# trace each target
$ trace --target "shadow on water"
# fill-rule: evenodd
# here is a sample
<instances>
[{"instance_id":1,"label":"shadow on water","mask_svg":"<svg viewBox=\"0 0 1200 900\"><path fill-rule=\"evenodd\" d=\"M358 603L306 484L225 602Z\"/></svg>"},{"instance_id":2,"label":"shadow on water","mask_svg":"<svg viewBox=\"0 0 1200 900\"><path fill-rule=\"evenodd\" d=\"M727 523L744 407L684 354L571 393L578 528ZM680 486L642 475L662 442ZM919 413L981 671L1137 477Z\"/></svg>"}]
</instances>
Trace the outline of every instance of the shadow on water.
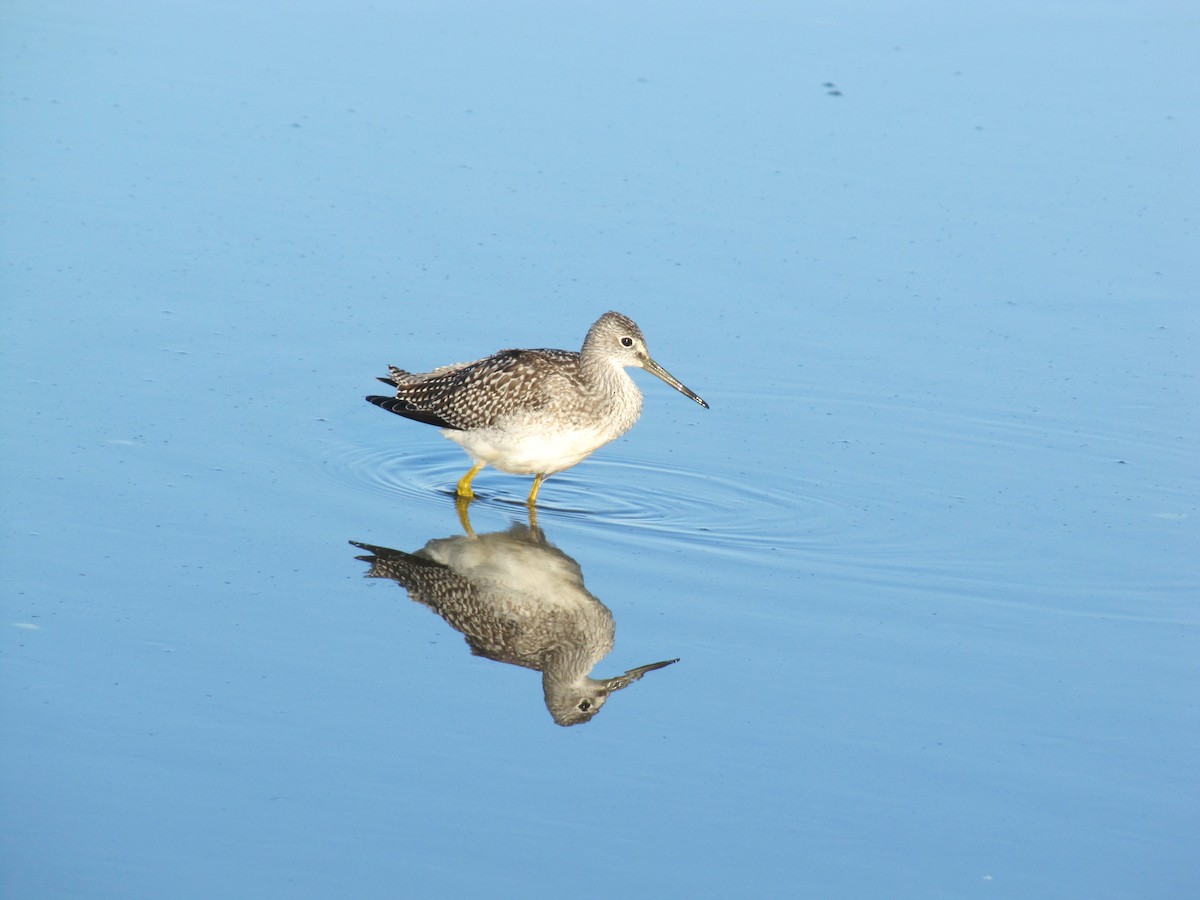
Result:
<instances>
[{"instance_id":1,"label":"shadow on water","mask_svg":"<svg viewBox=\"0 0 1200 900\"><path fill-rule=\"evenodd\" d=\"M435 612L465 637L473 655L541 671L545 704L557 724L567 726L589 722L612 694L638 680L646 673L679 662L674 659L636 667L613 678L593 679L589 673L614 646L615 623L611 611L585 588L581 569L577 562L549 542L533 518L528 525L517 522L505 531L475 534L463 509L459 510L466 534L430 540L415 554L353 541L349 542L372 555L356 557L372 565L366 577L394 579L412 598Z\"/></svg>"}]
</instances>

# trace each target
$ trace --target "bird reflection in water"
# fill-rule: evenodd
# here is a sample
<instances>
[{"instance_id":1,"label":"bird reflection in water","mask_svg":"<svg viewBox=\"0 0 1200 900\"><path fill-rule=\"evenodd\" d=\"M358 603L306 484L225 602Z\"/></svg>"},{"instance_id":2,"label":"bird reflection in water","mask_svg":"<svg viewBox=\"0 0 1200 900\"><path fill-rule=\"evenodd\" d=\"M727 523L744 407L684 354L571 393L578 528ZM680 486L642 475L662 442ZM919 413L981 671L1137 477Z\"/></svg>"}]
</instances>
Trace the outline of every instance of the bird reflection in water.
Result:
<instances>
[{"instance_id":1,"label":"bird reflection in water","mask_svg":"<svg viewBox=\"0 0 1200 900\"><path fill-rule=\"evenodd\" d=\"M558 725L575 725L590 721L613 693L637 681L646 673L679 661L674 659L637 667L613 678L590 678L591 669L613 648L615 626L611 611L585 588L581 569L577 562L549 543L536 525L516 523L506 531L475 535L464 519L467 535L430 540L420 551L412 553L350 541L372 555L356 557L372 565L367 577L389 578L401 584L414 600L430 608L464 636L474 655L541 671L546 706Z\"/></svg>"}]
</instances>

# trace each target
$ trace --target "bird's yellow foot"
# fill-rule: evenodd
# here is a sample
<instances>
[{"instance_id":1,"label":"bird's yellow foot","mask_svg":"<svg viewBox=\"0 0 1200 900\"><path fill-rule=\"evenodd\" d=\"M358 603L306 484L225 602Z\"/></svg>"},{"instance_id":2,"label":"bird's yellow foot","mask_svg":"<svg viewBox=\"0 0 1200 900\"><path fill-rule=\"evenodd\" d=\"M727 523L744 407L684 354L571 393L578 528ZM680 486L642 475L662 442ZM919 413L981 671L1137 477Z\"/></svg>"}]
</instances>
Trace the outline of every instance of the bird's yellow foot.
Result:
<instances>
[{"instance_id":1,"label":"bird's yellow foot","mask_svg":"<svg viewBox=\"0 0 1200 900\"><path fill-rule=\"evenodd\" d=\"M473 479L485 466L481 463L477 463L461 478L457 484L456 493L459 498L467 500L474 499L475 495L471 487L471 483Z\"/></svg>"}]
</instances>

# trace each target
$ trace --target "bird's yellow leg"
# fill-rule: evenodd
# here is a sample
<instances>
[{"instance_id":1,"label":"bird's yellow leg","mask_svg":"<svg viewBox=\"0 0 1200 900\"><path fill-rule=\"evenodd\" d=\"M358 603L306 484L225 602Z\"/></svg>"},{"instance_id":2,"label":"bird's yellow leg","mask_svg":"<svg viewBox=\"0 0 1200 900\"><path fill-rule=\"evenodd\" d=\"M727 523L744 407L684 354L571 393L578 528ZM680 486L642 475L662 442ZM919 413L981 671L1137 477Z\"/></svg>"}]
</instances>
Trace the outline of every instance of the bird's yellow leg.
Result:
<instances>
[{"instance_id":1,"label":"bird's yellow leg","mask_svg":"<svg viewBox=\"0 0 1200 900\"><path fill-rule=\"evenodd\" d=\"M536 500L542 483L546 476L538 473L535 477L531 491L527 500L527 504L532 507L536 504Z\"/></svg>"},{"instance_id":2,"label":"bird's yellow leg","mask_svg":"<svg viewBox=\"0 0 1200 900\"><path fill-rule=\"evenodd\" d=\"M484 467L485 463L477 463L458 481L456 492L458 497L465 499L473 499L475 495L471 487L471 483L473 479Z\"/></svg>"}]
</instances>

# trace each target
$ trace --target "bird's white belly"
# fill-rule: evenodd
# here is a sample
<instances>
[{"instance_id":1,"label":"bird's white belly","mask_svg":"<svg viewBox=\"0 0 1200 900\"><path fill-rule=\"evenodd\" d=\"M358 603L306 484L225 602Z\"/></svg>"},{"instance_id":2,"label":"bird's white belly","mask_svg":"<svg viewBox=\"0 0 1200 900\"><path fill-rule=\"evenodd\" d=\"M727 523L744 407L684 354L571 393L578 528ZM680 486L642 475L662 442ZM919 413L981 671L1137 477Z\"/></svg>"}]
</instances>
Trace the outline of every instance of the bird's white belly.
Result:
<instances>
[{"instance_id":1,"label":"bird's white belly","mask_svg":"<svg viewBox=\"0 0 1200 900\"><path fill-rule=\"evenodd\" d=\"M443 435L462 446L475 460L512 474L553 474L577 464L598 448L619 435L601 432L595 429L554 429L546 430L535 427L525 430L514 429L510 426L502 429L442 430Z\"/></svg>"}]
</instances>

